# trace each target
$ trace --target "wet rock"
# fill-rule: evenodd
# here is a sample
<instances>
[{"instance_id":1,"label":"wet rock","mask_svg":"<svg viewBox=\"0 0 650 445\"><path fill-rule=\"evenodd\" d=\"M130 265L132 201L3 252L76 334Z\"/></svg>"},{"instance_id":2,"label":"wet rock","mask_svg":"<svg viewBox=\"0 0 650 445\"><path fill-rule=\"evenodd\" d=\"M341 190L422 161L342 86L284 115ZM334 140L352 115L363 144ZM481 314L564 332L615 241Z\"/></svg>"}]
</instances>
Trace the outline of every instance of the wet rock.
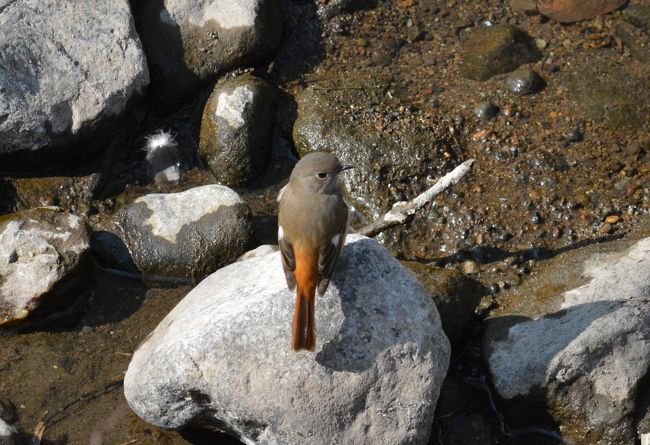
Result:
<instances>
[{"instance_id":1,"label":"wet rock","mask_svg":"<svg viewBox=\"0 0 650 445\"><path fill-rule=\"evenodd\" d=\"M474 110L474 114L478 119L488 120L494 118L498 113L499 109L495 105L488 101L479 103Z\"/></svg>"},{"instance_id":2,"label":"wet rock","mask_svg":"<svg viewBox=\"0 0 650 445\"><path fill-rule=\"evenodd\" d=\"M207 165L216 177L222 184L233 187L241 187L249 184L262 173L270 157L272 136L277 103L276 91L263 80L247 74L223 82L217 85L208 100L204 109L199 144L201 154Z\"/></svg>"},{"instance_id":3,"label":"wet rock","mask_svg":"<svg viewBox=\"0 0 650 445\"><path fill-rule=\"evenodd\" d=\"M292 352L290 344L294 294L287 289L278 252L236 263L214 273L188 294L135 352L124 380L125 396L132 409L146 421L163 427L177 429L198 421L203 426L216 426L247 443L319 444L328 443L361 444L424 444L428 442L436 403L449 359L449 343L441 328L439 317L431 298L412 275L375 241L351 234L339 260L328 291L315 303L318 334L316 352Z\"/></svg>"},{"instance_id":4,"label":"wet rock","mask_svg":"<svg viewBox=\"0 0 650 445\"><path fill-rule=\"evenodd\" d=\"M593 0L589 1L581 0L539 0L537 3L539 12L553 20L562 23L568 23L595 18L596 17L614 11L624 4L627 0Z\"/></svg>"},{"instance_id":5,"label":"wet rock","mask_svg":"<svg viewBox=\"0 0 650 445\"><path fill-rule=\"evenodd\" d=\"M17 429L4 421L4 420L0 419L0 445L18 445L22 442L19 439L19 435Z\"/></svg>"},{"instance_id":6,"label":"wet rock","mask_svg":"<svg viewBox=\"0 0 650 445\"><path fill-rule=\"evenodd\" d=\"M22 323L29 319L37 319L64 308L73 302L80 292L86 278L84 273L89 264L89 231L84 221L77 216L52 208L40 208L19 213L7 215L0 219L0 326L6 327Z\"/></svg>"},{"instance_id":7,"label":"wet rock","mask_svg":"<svg viewBox=\"0 0 650 445\"><path fill-rule=\"evenodd\" d=\"M496 317L488 321L483 344L484 352L496 390L512 409L523 409L530 415L547 411L567 432L567 437L583 444L586 436L589 444L632 443L634 435L634 416L640 385L650 369L650 238L646 238L623 250L588 256L576 273L578 278L571 278L571 272L563 272L569 276L561 277L550 269L552 283L587 283L550 298L556 303L538 304L548 310L539 318L529 318L521 315ZM574 266L558 264L563 269L573 270Z\"/></svg>"},{"instance_id":8,"label":"wet rock","mask_svg":"<svg viewBox=\"0 0 650 445\"><path fill-rule=\"evenodd\" d=\"M281 9L278 0L250 0L246 1L226 0L210 0L199 2L187 2L176 0L146 0L137 15L142 41L152 73L152 87L156 93L154 99L163 111L168 111L185 101L207 80L236 67L260 66L268 62L280 44L282 24Z\"/></svg>"},{"instance_id":9,"label":"wet rock","mask_svg":"<svg viewBox=\"0 0 650 445\"><path fill-rule=\"evenodd\" d=\"M533 40L522 30L510 24L501 24L489 27L478 28L468 41L464 43L461 49L463 64L460 69L463 76L470 79L483 81L497 74L509 72L526 63L530 63L538 60L540 56Z\"/></svg>"},{"instance_id":10,"label":"wet rock","mask_svg":"<svg viewBox=\"0 0 650 445\"><path fill-rule=\"evenodd\" d=\"M139 271L145 275L156 277L181 277L199 279L219 268L233 261L244 252L251 238L251 215L248 207L235 192L226 187L217 185L209 185L193 188L183 192L166 194L150 194L139 198L124 211L123 224L126 244Z\"/></svg>"},{"instance_id":11,"label":"wet rock","mask_svg":"<svg viewBox=\"0 0 650 445\"><path fill-rule=\"evenodd\" d=\"M601 66L588 62L582 66L581 71L572 73L567 82L569 92L585 112L588 119L598 122L604 122L614 129L641 127L647 123L650 118L650 96L637 92L650 90L650 78L627 64L623 64L616 70L606 70ZM583 60L575 63L584 64Z\"/></svg>"},{"instance_id":12,"label":"wet rock","mask_svg":"<svg viewBox=\"0 0 650 445\"><path fill-rule=\"evenodd\" d=\"M298 153L302 156L314 151L334 152L344 164L354 164L355 168L342 175L342 179L356 208L370 220L389 209L396 200L391 185L429 176L438 176L442 173L436 170L443 166L445 158L442 152L454 143L446 126L432 129L426 133L416 133L411 131L395 134L390 139L378 132L376 128L365 125L352 125L349 120L334 111L338 99L316 91L312 88L307 88L296 97L298 106L297 117L293 129L294 143Z\"/></svg>"},{"instance_id":13,"label":"wet rock","mask_svg":"<svg viewBox=\"0 0 650 445\"><path fill-rule=\"evenodd\" d=\"M466 339L472 326L477 320L475 311L479 304L482 294L481 287L475 281L468 278L459 272L454 270L412 262L403 263L413 271L420 282L433 298L441 318L443 330L453 345L461 344L462 340Z\"/></svg>"},{"instance_id":14,"label":"wet rock","mask_svg":"<svg viewBox=\"0 0 650 445\"><path fill-rule=\"evenodd\" d=\"M56 147L69 144L82 137L87 137L110 131L133 98L143 92L149 81L147 66L131 15L127 0L111 2L99 1L69 2L57 0L27 0L18 2L6 2L0 9L0 47L2 51L0 58L0 154L19 151L37 150L49 146Z\"/></svg>"},{"instance_id":15,"label":"wet rock","mask_svg":"<svg viewBox=\"0 0 650 445\"><path fill-rule=\"evenodd\" d=\"M100 267L133 273L138 273L138 269L134 262L132 257L124 241L124 236L122 232L117 234L107 231L99 231L93 233L91 237L91 247L95 258Z\"/></svg>"},{"instance_id":16,"label":"wet rock","mask_svg":"<svg viewBox=\"0 0 650 445\"><path fill-rule=\"evenodd\" d=\"M506 88L512 93L520 96L534 93L540 90L543 84L541 77L535 71L528 67L520 69L510 74L506 79Z\"/></svg>"}]
</instances>

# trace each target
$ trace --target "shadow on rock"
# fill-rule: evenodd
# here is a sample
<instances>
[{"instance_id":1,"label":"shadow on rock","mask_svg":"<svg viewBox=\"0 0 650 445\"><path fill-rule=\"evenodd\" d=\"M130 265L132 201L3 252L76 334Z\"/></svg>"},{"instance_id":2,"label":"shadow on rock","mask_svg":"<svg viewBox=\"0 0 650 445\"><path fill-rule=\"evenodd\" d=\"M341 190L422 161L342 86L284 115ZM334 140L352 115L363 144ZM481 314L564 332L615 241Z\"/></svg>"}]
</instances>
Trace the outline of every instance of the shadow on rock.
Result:
<instances>
[{"instance_id":1,"label":"shadow on rock","mask_svg":"<svg viewBox=\"0 0 650 445\"><path fill-rule=\"evenodd\" d=\"M640 386L646 384L650 361L647 357L650 346L646 339L650 307L646 301L614 300L575 305L535 320L517 316L499 317L488 321L483 342L483 354L489 368L493 384L507 413L516 421L528 426L553 419L561 422L572 438L588 437L588 443L627 443L635 437L634 422L635 402L643 395Z\"/></svg>"}]
</instances>

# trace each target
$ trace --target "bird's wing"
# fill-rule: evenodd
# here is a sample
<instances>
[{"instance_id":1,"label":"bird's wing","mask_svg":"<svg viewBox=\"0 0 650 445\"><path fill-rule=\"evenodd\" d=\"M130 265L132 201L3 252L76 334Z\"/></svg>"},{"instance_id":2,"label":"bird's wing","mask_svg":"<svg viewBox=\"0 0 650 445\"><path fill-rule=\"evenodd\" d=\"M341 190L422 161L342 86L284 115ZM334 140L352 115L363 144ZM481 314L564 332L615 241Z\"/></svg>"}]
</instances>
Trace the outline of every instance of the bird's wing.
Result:
<instances>
[{"instance_id":1,"label":"bird's wing","mask_svg":"<svg viewBox=\"0 0 650 445\"><path fill-rule=\"evenodd\" d=\"M328 286L337 260L340 254L345 241L347 226L347 205L344 204L345 217L337 231L333 236L331 242L322 246L319 253L318 272L320 279L318 286L318 294L323 296Z\"/></svg>"},{"instance_id":2,"label":"bird's wing","mask_svg":"<svg viewBox=\"0 0 650 445\"><path fill-rule=\"evenodd\" d=\"M288 287L291 291L295 288L296 284L294 272L296 266L294 252L292 244L287 241L283 238L280 238L278 244L279 244L283 268Z\"/></svg>"}]
</instances>

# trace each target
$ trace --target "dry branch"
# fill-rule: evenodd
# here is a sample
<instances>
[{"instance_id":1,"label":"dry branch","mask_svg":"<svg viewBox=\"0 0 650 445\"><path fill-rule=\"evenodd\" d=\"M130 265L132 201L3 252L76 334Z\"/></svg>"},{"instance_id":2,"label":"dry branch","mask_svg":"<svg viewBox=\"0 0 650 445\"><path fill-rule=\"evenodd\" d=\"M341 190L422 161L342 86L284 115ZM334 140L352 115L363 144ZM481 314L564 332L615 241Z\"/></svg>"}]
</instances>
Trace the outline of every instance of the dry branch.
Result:
<instances>
[{"instance_id":1,"label":"dry branch","mask_svg":"<svg viewBox=\"0 0 650 445\"><path fill-rule=\"evenodd\" d=\"M444 176L430 188L412 200L407 202L402 201L394 204L391 210L373 222L360 229L357 233L369 237L373 237L393 226L403 224L409 216L414 214L418 210L430 202L437 196L453 185L459 182L470 170L474 162L473 158L462 163L449 173Z\"/></svg>"}]
</instances>

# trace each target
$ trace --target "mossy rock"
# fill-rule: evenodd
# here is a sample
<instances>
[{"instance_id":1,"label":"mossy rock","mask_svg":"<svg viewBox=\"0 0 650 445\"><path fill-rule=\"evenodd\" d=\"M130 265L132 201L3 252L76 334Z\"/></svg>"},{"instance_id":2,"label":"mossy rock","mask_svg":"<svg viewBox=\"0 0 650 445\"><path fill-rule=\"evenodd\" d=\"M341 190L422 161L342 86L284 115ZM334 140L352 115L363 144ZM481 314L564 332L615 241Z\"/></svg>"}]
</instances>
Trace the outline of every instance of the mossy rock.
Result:
<instances>
[{"instance_id":1,"label":"mossy rock","mask_svg":"<svg viewBox=\"0 0 650 445\"><path fill-rule=\"evenodd\" d=\"M531 63L540 59L540 53L536 48L532 39L526 32L510 24L501 24L490 27L478 28L470 39L465 42L461 50L463 64L460 69L462 75L469 79L484 81L497 74L509 72L526 63Z\"/></svg>"},{"instance_id":2,"label":"mossy rock","mask_svg":"<svg viewBox=\"0 0 650 445\"><path fill-rule=\"evenodd\" d=\"M277 104L277 91L264 81L249 74L245 74L218 84L214 89L205 106L202 119L199 143L200 155L220 183L232 187L242 187L250 184L262 173L270 157L273 129Z\"/></svg>"}]
</instances>

